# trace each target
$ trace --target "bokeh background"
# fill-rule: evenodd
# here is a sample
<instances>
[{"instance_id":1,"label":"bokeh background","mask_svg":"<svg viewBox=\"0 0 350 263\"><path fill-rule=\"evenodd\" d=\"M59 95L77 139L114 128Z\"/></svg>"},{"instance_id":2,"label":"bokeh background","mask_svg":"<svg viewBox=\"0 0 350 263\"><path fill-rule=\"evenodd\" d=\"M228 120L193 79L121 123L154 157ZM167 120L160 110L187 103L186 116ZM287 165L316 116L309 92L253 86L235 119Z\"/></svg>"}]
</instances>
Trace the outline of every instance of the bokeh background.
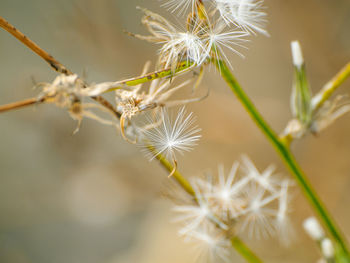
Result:
<instances>
[{"instance_id":1,"label":"bokeh background","mask_svg":"<svg viewBox=\"0 0 350 263\"><path fill-rule=\"evenodd\" d=\"M105 263L158 262L177 263L194 262L194 252L177 234L177 225L172 222L171 202L162 196L169 186L166 172L155 162L149 162L136 147L125 142L114 129L89 120L84 120L80 132L72 137L76 124L66 112L51 105L42 105L0 115L0 263ZM141 14L135 7L140 5L172 18L157 0L0 0L0 14L76 73L85 74L87 81L94 82L120 79L138 75L146 60L156 61L157 46L124 35L123 30L145 34L140 22ZM298 38L302 45L312 89L316 93L350 58L350 2L346 0L266 0L270 37L259 36L251 39L244 59L230 56L237 78L271 125L278 131L282 130L290 117L289 100L293 75L289 42ZM209 169L216 171L219 162L228 167L244 153L249 155L260 170L274 162L279 172L289 175L277 155L214 69L206 74L202 89L211 88L211 94L206 100L189 106L198 118L203 137L196 149L179 160L180 170L186 177L197 176ZM316 138L310 135L294 144L293 149L301 165L346 235L350 238L350 115L346 115ZM37 95L39 91L33 89L33 81L50 82L57 76L47 64L2 29L0 35L0 104ZM301 222L313 212L296 186L293 190L292 216L298 238L288 247L283 247L274 239L256 241L242 237L267 262L315 262L319 257L317 247L302 231ZM340 89L339 93L350 94L350 84L348 80ZM243 262L237 254L233 253L234 262Z\"/></svg>"}]
</instances>

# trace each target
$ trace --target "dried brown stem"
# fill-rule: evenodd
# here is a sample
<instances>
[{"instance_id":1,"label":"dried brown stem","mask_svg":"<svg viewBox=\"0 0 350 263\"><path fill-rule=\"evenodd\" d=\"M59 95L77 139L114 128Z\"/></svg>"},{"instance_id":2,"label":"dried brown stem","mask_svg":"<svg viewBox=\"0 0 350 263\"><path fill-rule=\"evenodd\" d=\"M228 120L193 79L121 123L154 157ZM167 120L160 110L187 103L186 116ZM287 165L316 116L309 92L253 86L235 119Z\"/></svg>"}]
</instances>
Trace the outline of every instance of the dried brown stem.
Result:
<instances>
[{"instance_id":1,"label":"dried brown stem","mask_svg":"<svg viewBox=\"0 0 350 263\"><path fill-rule=\"evenodd\" d=\"M20 101L19 101L12 103L7 104L0 106L0 113L6 112L12 110L20 109L21 108L32 105L44 102L44 99L37 100L39 99L36 98L29 98L31 99L27 99Z\"/></svg>"},{"instance_id":2,"label":"dried brown stem","mask_svg":"<svg viewBox=\"0 0 350 263\"><path fill-rule=\"evenodd\" d=\"M71 71L47 52L41 48L34 42L17 29L16 27L11 24L2 17L0 15L0 26L16 38L22 43L38 55L43 59L56 71L62 74L68 75L72 75L74 73ZM93 99L114 113L117 118L120 118L120 113L116 111L112 104L105 99L101 96L91 97ZM33 102L31 101L35 99L26 100L27 104L21 106L21 101L5 105L0 107L1 108L5 107L5 111L10 110L14 108L9 108L5 106L10 106L15 105L15 108L19 108L26 106L31 105L38 101Z\"/></svg>"},{"instance_id":3,"label":"dried brown stem","mask_svg":"<svg viewBox=\"0 0 350 263\"><path fill-rule=\"evenodd\" d=\"M121 116L121 115L110 102L103 97L101 96L98 96L94 97L90 97L99 103L103 106L108 109L119 119Z\"/></svg>"},{"instance_id":4,"label":"dried brown stem","mask_svg":"<svg viewBox=\"0 0 350 263\"><path fill-rule=\"evenodd\" d=\"M71 75L72 73L71 71L64 66L58 61L48 53L41 48L34 42L31 40L11 24L2 17L0 15L0 26L4 29L11 34L26 46L42 58L56 71L63 74L67 75Z\"/></svg>"}]
</instances>

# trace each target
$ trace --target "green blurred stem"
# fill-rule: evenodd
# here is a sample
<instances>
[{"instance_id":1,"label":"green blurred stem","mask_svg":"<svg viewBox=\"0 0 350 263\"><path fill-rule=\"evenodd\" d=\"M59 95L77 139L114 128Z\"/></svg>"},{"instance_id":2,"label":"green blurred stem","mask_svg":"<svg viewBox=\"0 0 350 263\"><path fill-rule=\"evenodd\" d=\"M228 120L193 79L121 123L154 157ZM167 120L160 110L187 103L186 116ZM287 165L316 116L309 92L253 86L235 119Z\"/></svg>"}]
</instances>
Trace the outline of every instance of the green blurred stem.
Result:
<instances>
[{"instance_id":1,"label":"green blurred stem","mask_svg":"<svg viewBox=\"0 0 350 263\"><path fill-rule=\"evenodd\" d=\"M299 166L287 145L280 140L278 136L267 123L264 119L236 80L224 61L215 59L214 62L224 80L225 80L233 92L241 102L256 124L270 141L283 160L302 189L304 194L308 199L313 207L316 211L321 219L324 225L332 236L344 255L346 254L347 262L350 262L350 255L345 240L339 230L334 221L319 198Z\"/></svg>"},{"instance_id":2,"label":"green blurred stem","mask_svg":"<svg viewBox=\"0 0 350 263\"><path fill-rule=\"evenodd\" d=\"M261 263L262 261L246 246L239 238L235 237L234 236L231 240L231 242L232 246L236 249L247 262L257 263Z\"/></svg>"},{"instance_id":3,"label":"green blurred stem","mask_svg":"<svg viewBox=\"0 0 350 263\"><path fill-rule=\"evenodd\" d=\"M232 247L236 249L239 254L248 262L253 263L262 263L263 261L259 259L251 249L246 245L237 237L232 237L231 240ZM181 174L177 169L174 174L173 172L172 178L176 180L179 185L189 194L195 198L196 198L196 195L194 190L191 185ZM154 147L150 145L147 145L148 150L153 154L155 155L155 157L160 163L169 173L173 171L173 166L163 155L159 154L156 152Z\"/></svg>"}]
</instances>

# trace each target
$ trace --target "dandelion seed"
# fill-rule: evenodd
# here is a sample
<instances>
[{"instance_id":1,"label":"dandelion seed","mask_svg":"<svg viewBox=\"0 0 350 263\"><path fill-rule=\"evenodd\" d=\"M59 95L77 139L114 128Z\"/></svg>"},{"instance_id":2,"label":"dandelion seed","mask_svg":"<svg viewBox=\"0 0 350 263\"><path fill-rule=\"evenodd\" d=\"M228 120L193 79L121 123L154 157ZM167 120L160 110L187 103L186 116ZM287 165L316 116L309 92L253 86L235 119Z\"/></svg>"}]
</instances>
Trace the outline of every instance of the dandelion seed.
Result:
<instances>
[{"instance_id":1,"label":"dandelion seed","mask_svg":"<svg viewBox=\"0 0 350 263\"><path fill-rule=\"evenodd\" d=\"M250 185L246 193L250 200L248 205L246 209L241 212L240 219L242 223L240 228L241 232L247 231L250 238L254 237L258 239L265 238L272 236L275 232L273 221L273 217L276 215L276 211L273 207L268 205L278 200L279 194L268 194L266 190L258 185Z\"/></svg>"},{"instance_id":2,"label":"dandelion seed","mask_svg":"<svg viewBox=\"0 0 350 263\"><path fill-rule=\"evenodd\" d=\"M192 30L185 32L177 32L171 35L171 37L163 46L160 51L160 57L165 63L165 67L176 65L178 61L186 60L186 61L195 63L198 67L200 65L207 59L208 55L205 48L205 44L201 38L196 34L201 30L201 26L199 22L196 22Z\"/></svg>"},{"instance_id":3,"label":"dandelion seed","mask_svg":"<svg viewBox=\"0 0 350 263\"><path fill-rule=\"evenodd\" d=\"M244 189L249 181L249 178L243 178L237 181L235 179L239 164L237 163L238 162L234 163L228 176L226 177L224 173L223 166L219 167L219 172L218 183L214 187L213 191L209 194L213 199L213 206L219 215L221 215L224 220L228 221L243 209L247 205L247 201L244 195Z\"/></svg>"},{"instance_id":4,"label":"dandelion seed","mask_svg":"<svg viewBox=\"0 0 350 263\"><path fill-rule=\"evenodd\" d=\"M179 230L179 234L181 235L185 235L195 230L201 225L208 222L207 221L208 217L211 213L208 206L204 204L203 204L199 206L198 205L182 206L175 206L172 210L178 213L181 213L182 215L175 218L174 222L182 222L184 223L184 227Z\"/></svg>"},{"instance_id":5,"label":"dandelion seed","mask_svg":"<svg viewBox=\"0 0 350 263\"><path fill-rule=\"evenodd\" d=\"M222 18L225 22L229 24L233 24L250 33L255 34L255 31L263 34L268 35L267 31L264 28L266 21L266 14L263 10L263 0L214 0Z\"/></svg>"},{"instance_id":6,"label":"dandelion seed","mask_svg":"<svg viewBox=\"0 0 350 263\"><path fill-rule=\"evenodd\" d=\"M276 192L276 185L278 185L279 181L273 178L273 173L275 169L275 167L274 166L270 166L261 174L255 166L253 162L246 156L242 156L243 164L244 164L243 168L245 172L246 176L247 176L252 179L251 180L265 189L271 192Z\"/></svg>"},{"instance_id":7,"label":"dandelion seed","mask_svg":"<svg viewBox=\"0 0 350 263\"><path fill-rule=\"evenodd\" d=\"M174 120L169 116L166 110L162 108L159 116L156 117L156 120L149 118L148 124L159 123L159 125L157 125L153 128L148 130L144 129L142 132L145 139L145 143L153 146L156 152L152 155L151 160L159 154L163 154L167 159L172 160L176 160L176 152L182 154L191 150L197 143L201 136L199 133L201 131L195 123L195 119L192 113L187 115L184 107L182 107Z\"/></svg>"},{"instance_id":8,"label":"dandelion seed","mask_svg":"<svg viewBox=\"0 0 350 263\"><path fill-rule=\"evenodd\" d=\"M201 35L205 29L205 25L203 25L203 21L196 16L191 21L191 27L187 30L179 30L163 17L146 9L141 9L144 11L145 15L142 20L143 23L151 34L150 36L146 36L131 34L133 36L150 42L162 44L162 46L159 52L159 58L158 65L164 68L171 67L174 72L179 62L184 61L192 62L197 66L201 65L207 58L207 53L205 49L205 44L202 39Z\"/></svg>"},{"instance_id":9,"label":"dandelion seed","mask_svg":"<svg viewBox=\"0 0 350 263\"><path fill-rule=\"evenodd\" d=\"M187 240L194 243L199 253L199 258L206 262L229 262L230 252L231 246L230 242L222 232L218 231L213 225L209 225L197 230L189 233Z\"/></svg>"},{"instance_id":10,"label":"dandelion seed","mask_svg":"<svg viewBox=\"0 0 350 263\"><path fill-rule=\"evenodd\" d=\"M293 240L294 236L294 230L292 226L291 221L288 215L288 201L289 203L288 195L288 191L290 184L289 180L284 180L281 185L280 194L278 202L278 210L276 216L276 227L278 234L279 239L281 240L283 244L288 245Z\"/></svg>"},{"instance_id":11,"label":"dandelion seed","mask_svg":"<svg viewBox=\"0 0 350 263\"><path fill-rule=\"evenodd\" d=\"M179 231L179 235L186 235L200 228L206 228L208 224L214 224L225 231L229 228L217 218L212 212L208 197L205 195L203 195L199 187L202 183L202 181L197 179L193 181L192 186L195 192L196 200L196 204L191 205L187 205L177 206L173 209L174 211L183 214L175 219L176 222L181 222L185 225Z\"/></svg>"},{"instance_id":12,"label":"dandelion seed","mask_svg":"<svg viewBox=\"0 0 350 263\"><path fill-rule=\"evenodd\" d=\"M244 31L225 31L227 25L223 22L218 21L214 27L208 32L207 47L207 53L214 52L214 57L218 59L222 57L227 61L231 67L232 67L227 56L224 51L225 48L242 57L245 57L233 47L238 47L245 48L241 43L249 41L243 38L246 37L250 34Z\"/></svg>"}]
</instances>

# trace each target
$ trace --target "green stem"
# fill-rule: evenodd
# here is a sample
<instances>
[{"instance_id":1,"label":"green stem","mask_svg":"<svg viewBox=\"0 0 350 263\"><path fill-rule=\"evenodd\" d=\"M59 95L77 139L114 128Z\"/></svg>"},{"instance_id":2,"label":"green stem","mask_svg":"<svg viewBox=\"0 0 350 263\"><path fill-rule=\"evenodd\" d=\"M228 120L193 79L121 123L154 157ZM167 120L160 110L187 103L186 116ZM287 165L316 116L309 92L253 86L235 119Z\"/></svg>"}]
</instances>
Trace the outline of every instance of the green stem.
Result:
<instances>
[{"instance_id":1,"label":"green stem","mask_svg":"<svg viewBox=\"0 0 350 263\"><path fill-rule=\"evenodd\" d=\"M349 249L347 248L345 240L336 225L334 221L319 198L294 158L287 145L280 141L277 135L267 123L260 114L250 99L243 90L232 74L224 61L220 60L214 60L215 63L220 73L231 89L238 98L257 125L270 141L276 150L280 155L301 187L304 193L314 208L317 212L323 223L330 233L342 251L347 257L349 263L350 261Z\"/></svg>"},{"instance_id":2,"label":"green stem","mask_svg":"<svg viewBox=\"0 0 350 263\"><path fill-rule=\"evenodd\" d=\"M231 240L232 247L236 249L236 250L247 262L254 263L262 263L263 261L256 256L254 252L237 237L232 237ZM189 194L195 198L196 196L195 192L191 185L181 174L178 170L177 170L173 173L172 178L176 180L179 185ZM160 163L169 173L173 171L173 167L171 163L162 155L158 153L157 155L155 150L153 146L149 145L147 147L149 151L153 154L155 154L155 157Z\"/></svg>"},{"instance_id":3,"label":"green stem","mask_svg":"<svg viewBox=\"0 0 350 263\"><path fill-rule=\"evenodd\" d=\"M124 80L109 83L113 87L105 91L104 93L110 92L119 89L124 85L130 86L134 86L148 82L152 81L156 79L170 77L184 73L191 69L194 64L192 63L194 62L186 61L182 61L184 62L180 62L174 71L170 68L165 69L154 72L149 73L145 75Z\"/></svg>"},{"instance_id":4,"label":"green stem","mask_svg":"<svg viewBox=\"0 0 350 263\"><path fill-rule=\"evenodd\" d=\"M231 240L231 243L233 247L237 250L246 261L254 263L262 263L262 261L254 254L255 253L248 248L239 238L235 237L234 236Z\"/></svg>"}]
</instances>

